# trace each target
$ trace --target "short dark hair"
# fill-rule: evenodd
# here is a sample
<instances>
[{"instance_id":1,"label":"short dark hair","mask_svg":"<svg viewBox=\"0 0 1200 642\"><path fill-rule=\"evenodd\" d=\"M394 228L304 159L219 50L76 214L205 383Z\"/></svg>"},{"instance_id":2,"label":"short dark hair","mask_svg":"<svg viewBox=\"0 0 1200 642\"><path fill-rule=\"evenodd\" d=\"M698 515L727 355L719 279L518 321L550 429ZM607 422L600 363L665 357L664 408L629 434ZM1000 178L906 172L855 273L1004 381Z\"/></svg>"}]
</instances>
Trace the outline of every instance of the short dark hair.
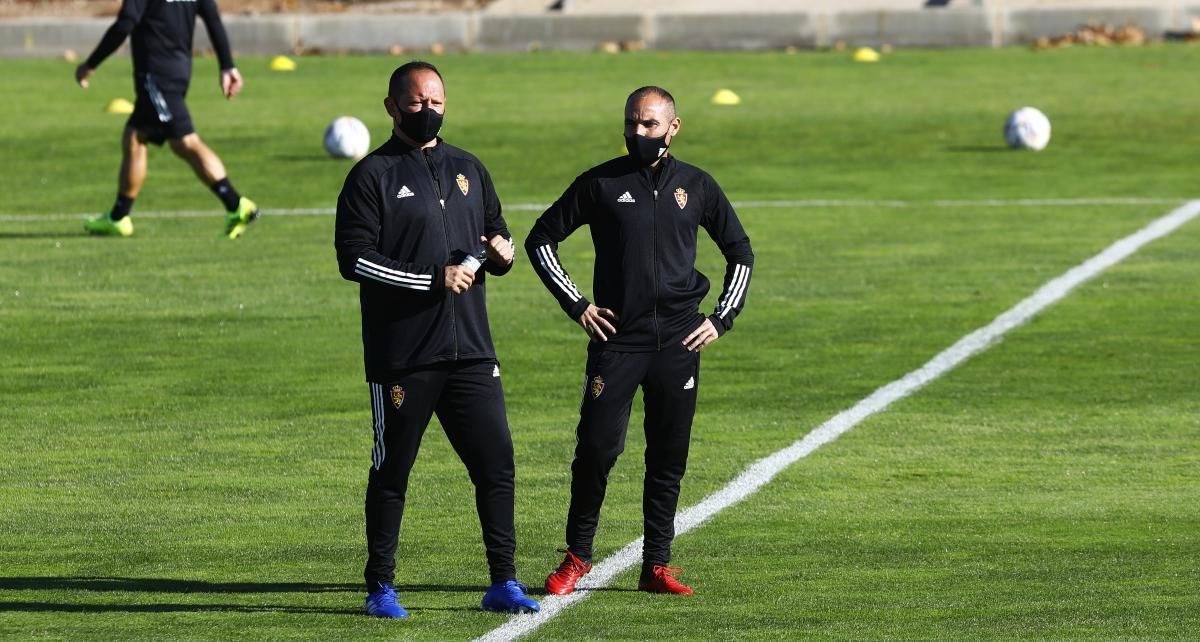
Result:
<instances>
[{"instance_id":1,"label":"short dark hair","mask_svg":"<svg viewBox=\"0 0 1200 642\"><path fill-rule=\"evenodd\" d=\"M444 81L438 69L431 63L419 60L414 60L400 66L393 71L389 81L388 96L396 99L400 94L407 90L406 84L412 74L418 71L423 70L431 71L437 75L440 80Z\"/></svg>"},{"instance_id":2,"label":"short dark hair","mask_svg":"<svg viewBox=\"0 0 1200 642\"><path fill-rule=\"evenodd\" d=\"M633 91L627 99L626 104L628 104L647 95L655 95L664 99L671 107L675 112L675 101L671 93L662 87L650 85L641 87Z\"/></svg>"}]
</instances>

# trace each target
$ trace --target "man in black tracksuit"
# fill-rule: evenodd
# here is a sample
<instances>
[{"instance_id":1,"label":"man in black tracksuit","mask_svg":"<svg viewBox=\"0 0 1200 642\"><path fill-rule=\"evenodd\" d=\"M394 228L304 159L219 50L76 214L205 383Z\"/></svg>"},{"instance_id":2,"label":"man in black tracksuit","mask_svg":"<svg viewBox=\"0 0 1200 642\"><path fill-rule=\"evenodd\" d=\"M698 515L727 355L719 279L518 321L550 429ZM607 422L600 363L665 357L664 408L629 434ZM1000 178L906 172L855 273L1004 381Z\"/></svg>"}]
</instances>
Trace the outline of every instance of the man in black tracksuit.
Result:
<instances>
[{"instance_id":1,"label":"man in black tracksuit","mask_svg":"<svg viewBox=\"0 0 1200 642\"><path fill-rule=\"evenodd\" d=\"M515 581L514 460L498 364L487 320L485 272L499 277L511 269L514 250L490 176L478 158L437 138L443 118L445 94L441 75L431 64L415 61L399 67L392 75L385 106L395 122L393 137L353 167L338 200L335 239L339 269L344 278L359 283L366 376L371 390L374 438L365 507L368 556L364 574L368 592L366 612L379 617L407 618L393 589L396 547L409 477L424 430L435 412L456 452L466 466L473 483L492 584L481 602L485 610L512 612L537 611L538 604L524 595L524 586Z\"/></svg>"},{"instance_id":2,"label":"man in black tracksuit","mask_svg":"<svg viewBox=\"0 0 1200 642\"><path fill-rule=\"evenodd\" d=\"M646 449L643 504L645 541L639 590L690 595L692 590L674 579L679 569L669 566L680 482L684 474L699 383L699 351L730 329L743 307L754 261L749 239L725 195L707 172L672 158L667 151L680 126L672 96L660 87L643 87L632 93L626 104L625 136L628 153L584 172L536 222L525 244L533 267L569 317L579 323L591 337L572 473L571 500L566 527L567 555L558 569L547 578L547 592L566 595L591 567L592 545L609 472L623 448L632 399L638 386L644 388ZM559 261L556 245L584 224L589 226L595 250L594 304L583 296ZM711 284L695 267L697 230L702 227L716 243L727 260L723 288L714 313L706 317L698 309Z\"/></svg>"},{"instance_id":3,"label":"man in black tracksuit","mask_svg":"<svg viewBox=\"0 0 1200 642\"><path fill-rule=\"evenodd\" d=\"M228 180L222 160L196 135L185 99L191 81L193 36L197 16L203 20L219 62L221 90L228 99L241 91L244 82L233 61L228 39L214 0L123 0L118 16L88 59L77 67L75 74L78 83L86 89L95 69L122 44L127 37L131 40L136 96L134 110L127 123L122 140L123 154L116 200L109 212L85 221L85 230L92 234L127 237L133 234L132 221L128 216L147 174L148 144L162 145L165 141L177 155L189 163L198 178L215 193L227 210L224 234L229 238L238 238L259 213L255 203L241 196Z\"/></svg>"}]
</instances>

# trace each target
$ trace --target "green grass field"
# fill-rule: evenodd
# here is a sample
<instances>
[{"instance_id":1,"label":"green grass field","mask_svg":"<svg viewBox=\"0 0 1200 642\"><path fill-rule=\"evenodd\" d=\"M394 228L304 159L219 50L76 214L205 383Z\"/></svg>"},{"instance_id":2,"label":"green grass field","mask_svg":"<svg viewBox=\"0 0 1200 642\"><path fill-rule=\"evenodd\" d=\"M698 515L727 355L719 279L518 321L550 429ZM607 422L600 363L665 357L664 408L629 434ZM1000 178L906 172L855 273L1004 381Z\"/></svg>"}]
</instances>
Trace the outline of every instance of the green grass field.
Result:
<instances>
[{"instance_id":1,"label":"green grass field","mask_svg":"<svg viewBox=\"0 0 1200 642\"><path fill-rule=\"evenodd\" d=\"M265 58L241 59L248 90L231 103L218 97L214 61L199 60L189 102L201 135L223 156L234 184L268 210L242 241L222 241L219 204L167 150L152 150L150 178L134 212L138 235L126 241L83 237L80 218L112 204L122 118L101 112L110 97L133 97L126 59L107 62L86 92L75 87L65 61L0 61L0 86L6 98L0 221L0 636L24 639L467 639L507 621L476 610L487 576L469 481L435 422L413 473L396 580L411 621L386 623L361 616L362 498L370 456L370 405L362 374L356 290L336 273L329 215L273 216L271 210L332 207L349 164L324 158L320 133L333 116L356 114L380 142L389 126L380 101L395 57L301 58L294 74L268 73ZM674 153L711 171L734 201L901 199L907 208L872 203L739 209L758 255L755 280L737 328L709 349L682 506L698 503L757 459L778 450L989 321L1053 278L1194 196L1200 124L1192 86L1200 48L1158 46L1138 49L899 51L877 65L852 65L844 54L591 54L459 55L436 58L448 80L447 138L485 161L506 204L547 203L578 173L621 150L621 104L632 87L656 82L675 92L684 126ZM991 349L802 460L760 492L676 541L676 559L699 594L685 599L638 594L633 572L536 631L530 639L1187 639L1200 629L1200 312L1196 304L1200 222L1193 222L1104 273ZM585 341L526 266L490 283L491 320L503 367L518 464L519 573L533 587L558 563ZM625 454L613 472L596 551L607 556L640 534L641 433L636 412ZM1055 123L1052 145L1039 154L1006 151L1000 132L1005 114L1026 103L1043 109ZM565 264L588 287L591 247L582 233L561 248ZM1120 204L1017 204L1012 199L1147 198ZM514 207L505 215L521 239L538 212ZM743 106L715 107L707 98L722 86L739 92ZM721 274L721 256L706 244L699 260L709 276Z\"/></svg>"}]
</instances>

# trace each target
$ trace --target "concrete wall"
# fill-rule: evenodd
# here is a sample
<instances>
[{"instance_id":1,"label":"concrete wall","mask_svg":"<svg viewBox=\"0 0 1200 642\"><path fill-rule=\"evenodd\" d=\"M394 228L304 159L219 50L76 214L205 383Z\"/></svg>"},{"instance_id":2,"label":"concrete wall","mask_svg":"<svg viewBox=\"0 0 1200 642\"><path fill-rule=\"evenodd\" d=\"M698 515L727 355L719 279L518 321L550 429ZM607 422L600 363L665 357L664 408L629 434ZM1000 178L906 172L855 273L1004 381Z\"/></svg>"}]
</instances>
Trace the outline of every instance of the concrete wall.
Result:
<instances>
[{"instance_id":1,"label":"concrete wall","mask_svg":"<svg viewBox=\"0 0 1200 642\"><path fill-rule=\"evenodd\" d=\"M644 40L643 17L638 15L569 16L565 15L527 16L485 14L480 17L478 37L475 43L478 50L485 51L525 50L535 47L552 49L583 50L595 49L599 43Z\"/></svg>"},{"instance_id":2,"label":"concrete wall","mask_svg":"<svg viewBox=\"0 0 1200 642\"><path fill-rule=\"evenodd\" d=\"M749 14L722 16L696 14L674 15L657 15L653 17L652 30L646 39L653 47L663 49L752 49L781 48L789 46L808 48L819 46L817 30L813 14Z\"/></svg>"},{"instance_id":3,"label":"concrete wall","mask_svg":"<svg viewBox=\"0 0 1200 642\"><path fill-rule=\"evenodd\" d=\"M225 21L233 46L238 53L276 54L300 48L339 52L384 52L397 45L414 51L427 50L437 43L447 50L521 51L535 48L589 50L605 42L640 42L657 49L749 49L826 47L840 41L853 45L919 47L981 46L1028 43L1041 36L1063 34L1089 22L1140 25L1153 39L1169 29L1189 29L1191 17L1200 16L1200 0L1194 5L1181 6L1176 3L1130 8L1020 8L997 10L976 8L879 11L831 11L772 14L516 15L469 13L430 15L322 15L228 16ZM92 50L111 21L107 19L0 19L0 57L60 56L69 48L83 56ZM197 27L196 49L210 48L204 29Z\"/></svg>"},{"instance_id":4,"label":"concrete wall","mask_svg":"<svg viewBox=\"0 0 1200 642\"><path fill-rule=\"evenodd\" d=\"M0 55L7 57L27 56L32 57L42 57L61 56L65 50L74 49L84 58L97 44L112 21L108 20L87 19L19 18L21 19L0 20Z\"/></svg>"}]
</instances>

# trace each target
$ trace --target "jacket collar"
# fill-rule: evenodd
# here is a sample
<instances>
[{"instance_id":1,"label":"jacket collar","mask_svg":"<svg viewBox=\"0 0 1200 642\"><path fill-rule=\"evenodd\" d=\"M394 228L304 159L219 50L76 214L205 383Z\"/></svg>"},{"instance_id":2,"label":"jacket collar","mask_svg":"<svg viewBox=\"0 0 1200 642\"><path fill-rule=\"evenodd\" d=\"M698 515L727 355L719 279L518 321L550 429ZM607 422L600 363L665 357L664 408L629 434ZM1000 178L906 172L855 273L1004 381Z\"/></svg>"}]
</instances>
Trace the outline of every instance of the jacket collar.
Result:
<instances>
[{"instance_id":1,"label":"jacket collar","mask_svg":"<svg viewBox=\"0 0 1200 642\"><path fill-rule=\"evenodd\" d=\"M628 160L629 164L634 170L651 184L656 186L667 176L673 173L674 165L674 157L669 155L660 159L657 168L652 166L640 167L631 159Z\"/></svg>"},{"instance_id":2,"label":"jacket collar","mask_svg":"<svg viewBox=\"0 0 1200 642\"><path fill-rule=\"evenodd\" d=\"M385 146L385 150L388 155L402 155L414 153L420 153L424 148L413 146L399 138L393 133ZM435 158L440 158L443 152L443 148L446 143L442 138L438 137L438 144L428 149Z\"/></svg>"}]
</instances>

